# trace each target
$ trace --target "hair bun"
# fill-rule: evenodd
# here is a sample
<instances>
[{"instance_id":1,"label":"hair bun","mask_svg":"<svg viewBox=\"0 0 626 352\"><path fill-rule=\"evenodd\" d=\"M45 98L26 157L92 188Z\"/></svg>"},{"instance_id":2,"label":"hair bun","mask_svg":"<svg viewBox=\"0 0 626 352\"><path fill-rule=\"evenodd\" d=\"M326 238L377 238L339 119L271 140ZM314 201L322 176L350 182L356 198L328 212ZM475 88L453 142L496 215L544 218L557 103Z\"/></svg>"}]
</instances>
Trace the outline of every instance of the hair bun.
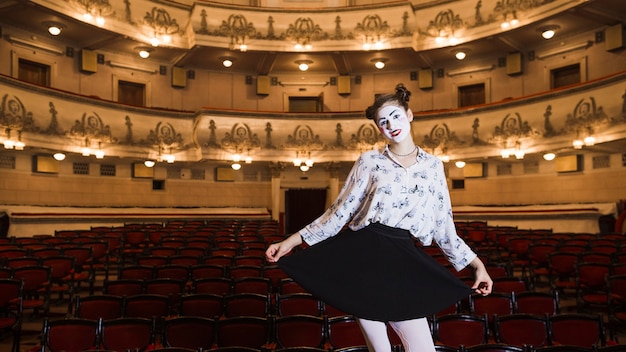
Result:
<instances>
[{"instance_id":1,"label":"hair bun","mask_svg":"<svg viewBox=\"0 0 626 352\"><path fill-rule=\"evenodd\" d=\"M366 109L365 114L367 119L375 120L375 114L376 108L373 106L371 106Z\"/></svg>"},{"instance_id":2,"label":"hair bun","mask_svg":"<svg viewBox=\"0 0 626 352\"><path fill-rule=\"evenodd\" d=\"M402 101L407 102L409 101L411 93L402 83L401 83L396 86L396 94Z\"/></svg>"}]
</instances>

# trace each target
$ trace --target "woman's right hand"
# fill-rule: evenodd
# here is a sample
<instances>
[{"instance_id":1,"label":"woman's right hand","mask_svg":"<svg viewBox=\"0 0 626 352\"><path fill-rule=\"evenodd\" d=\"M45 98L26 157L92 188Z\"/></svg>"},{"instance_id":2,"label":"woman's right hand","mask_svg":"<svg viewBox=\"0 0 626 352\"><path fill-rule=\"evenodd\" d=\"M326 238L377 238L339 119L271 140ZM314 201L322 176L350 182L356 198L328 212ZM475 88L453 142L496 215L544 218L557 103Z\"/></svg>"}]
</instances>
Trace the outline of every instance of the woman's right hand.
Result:
<instances>
[{"instance_id":1,"label":"woman's right hand","mask_svg":"<svg viewBox=\"0 0 626 352\"><path fill-rule=\"evenodd\" d=\"M280 242L271 244L265 252L268 262L276 263L280 258L291 251L295 247L302 243L302 237L297 233L293 234L286 239Z\"/></svg>"}]
</instances>

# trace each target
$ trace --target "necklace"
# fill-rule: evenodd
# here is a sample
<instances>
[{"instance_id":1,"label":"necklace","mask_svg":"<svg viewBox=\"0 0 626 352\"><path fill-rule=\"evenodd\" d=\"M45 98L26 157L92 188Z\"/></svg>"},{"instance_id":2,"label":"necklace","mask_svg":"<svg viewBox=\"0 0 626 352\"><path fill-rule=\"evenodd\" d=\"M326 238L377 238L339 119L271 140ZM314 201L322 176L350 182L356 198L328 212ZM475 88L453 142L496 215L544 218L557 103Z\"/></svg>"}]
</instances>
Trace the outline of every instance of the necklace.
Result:
<instances>
[{"instance_id":1,"label":"necklace","mask_svg":"<svg viewBox=\"0 0 626 352\"><path fill-rule=\"evenodd\" d=\"M414 146L414 149L410 152L406 154L398 154L394 152L388 147L388 150L393 154L399 157L403 157L408 156L412 154L417 150L417 146Z\"/></svg>"}]
</instances>

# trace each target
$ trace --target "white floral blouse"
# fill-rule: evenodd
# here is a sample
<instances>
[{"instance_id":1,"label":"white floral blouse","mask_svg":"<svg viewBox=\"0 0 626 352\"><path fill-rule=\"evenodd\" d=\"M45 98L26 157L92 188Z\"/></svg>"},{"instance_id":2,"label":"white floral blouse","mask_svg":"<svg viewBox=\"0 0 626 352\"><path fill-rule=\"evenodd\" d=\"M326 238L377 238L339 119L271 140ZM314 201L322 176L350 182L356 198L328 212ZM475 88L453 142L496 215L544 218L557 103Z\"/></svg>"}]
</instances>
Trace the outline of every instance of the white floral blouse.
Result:
<instances>
[{"instance_id":1,"label":"white floral blouse","mask_svg":"<svg viewBox=\"0 0 626 352\"><path fill-rule=\"evenodd\" d=\"M298 232L307 244L312 245L337 234L347 224L350 229L358 230L372 223L378 223L388 226L407 230L425 246L431 245L434 240L456 270L462 270L477 256L457 234L454 223L449 193L441 160L419 148L415 164L405 168L396 160L386 147L382 150L369 151L362 154L355 163L342 189L333 204L318 218Z\"/></svg>"}]
</instances>

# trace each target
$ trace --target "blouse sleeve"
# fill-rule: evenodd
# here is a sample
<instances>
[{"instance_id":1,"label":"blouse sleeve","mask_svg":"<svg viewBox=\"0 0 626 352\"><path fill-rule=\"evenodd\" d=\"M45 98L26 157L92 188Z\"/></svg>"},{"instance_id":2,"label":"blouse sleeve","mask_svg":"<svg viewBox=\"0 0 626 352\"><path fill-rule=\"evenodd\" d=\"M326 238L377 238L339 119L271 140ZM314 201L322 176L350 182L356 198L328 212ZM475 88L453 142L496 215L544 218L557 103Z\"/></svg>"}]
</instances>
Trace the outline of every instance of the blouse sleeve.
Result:
<instances>
[{"instance_id":1,"label":"blouse sleeve","mask_svg":"<svg viewBox=\"0 0 626 352\"><path fill-rule=\"evenodd\" d=\"M437 201L435 211L435 218L436 224L433 236L435 241L455 269L459 271L466 267L477 255L457 233L453 218L451 203L448 187L446 181L442 162L437 159L435 178L435 194Z\"/></svg>"},{"instance_id":2,"label":"blouse sleeve","mask_svg":"<svg viewBox=\"0 0 626 352\"><path fill-rule=\"evenodd\" d=\"M362 204L366 188L368 183L367 176L367 167L362 155L360 156L353 166L348 176L346 181L337 198L331 205L322 215L298 232L302 238L307 244L312 245L339 233L342 229L352 218Z\"/></svg>"}]
</instances>

